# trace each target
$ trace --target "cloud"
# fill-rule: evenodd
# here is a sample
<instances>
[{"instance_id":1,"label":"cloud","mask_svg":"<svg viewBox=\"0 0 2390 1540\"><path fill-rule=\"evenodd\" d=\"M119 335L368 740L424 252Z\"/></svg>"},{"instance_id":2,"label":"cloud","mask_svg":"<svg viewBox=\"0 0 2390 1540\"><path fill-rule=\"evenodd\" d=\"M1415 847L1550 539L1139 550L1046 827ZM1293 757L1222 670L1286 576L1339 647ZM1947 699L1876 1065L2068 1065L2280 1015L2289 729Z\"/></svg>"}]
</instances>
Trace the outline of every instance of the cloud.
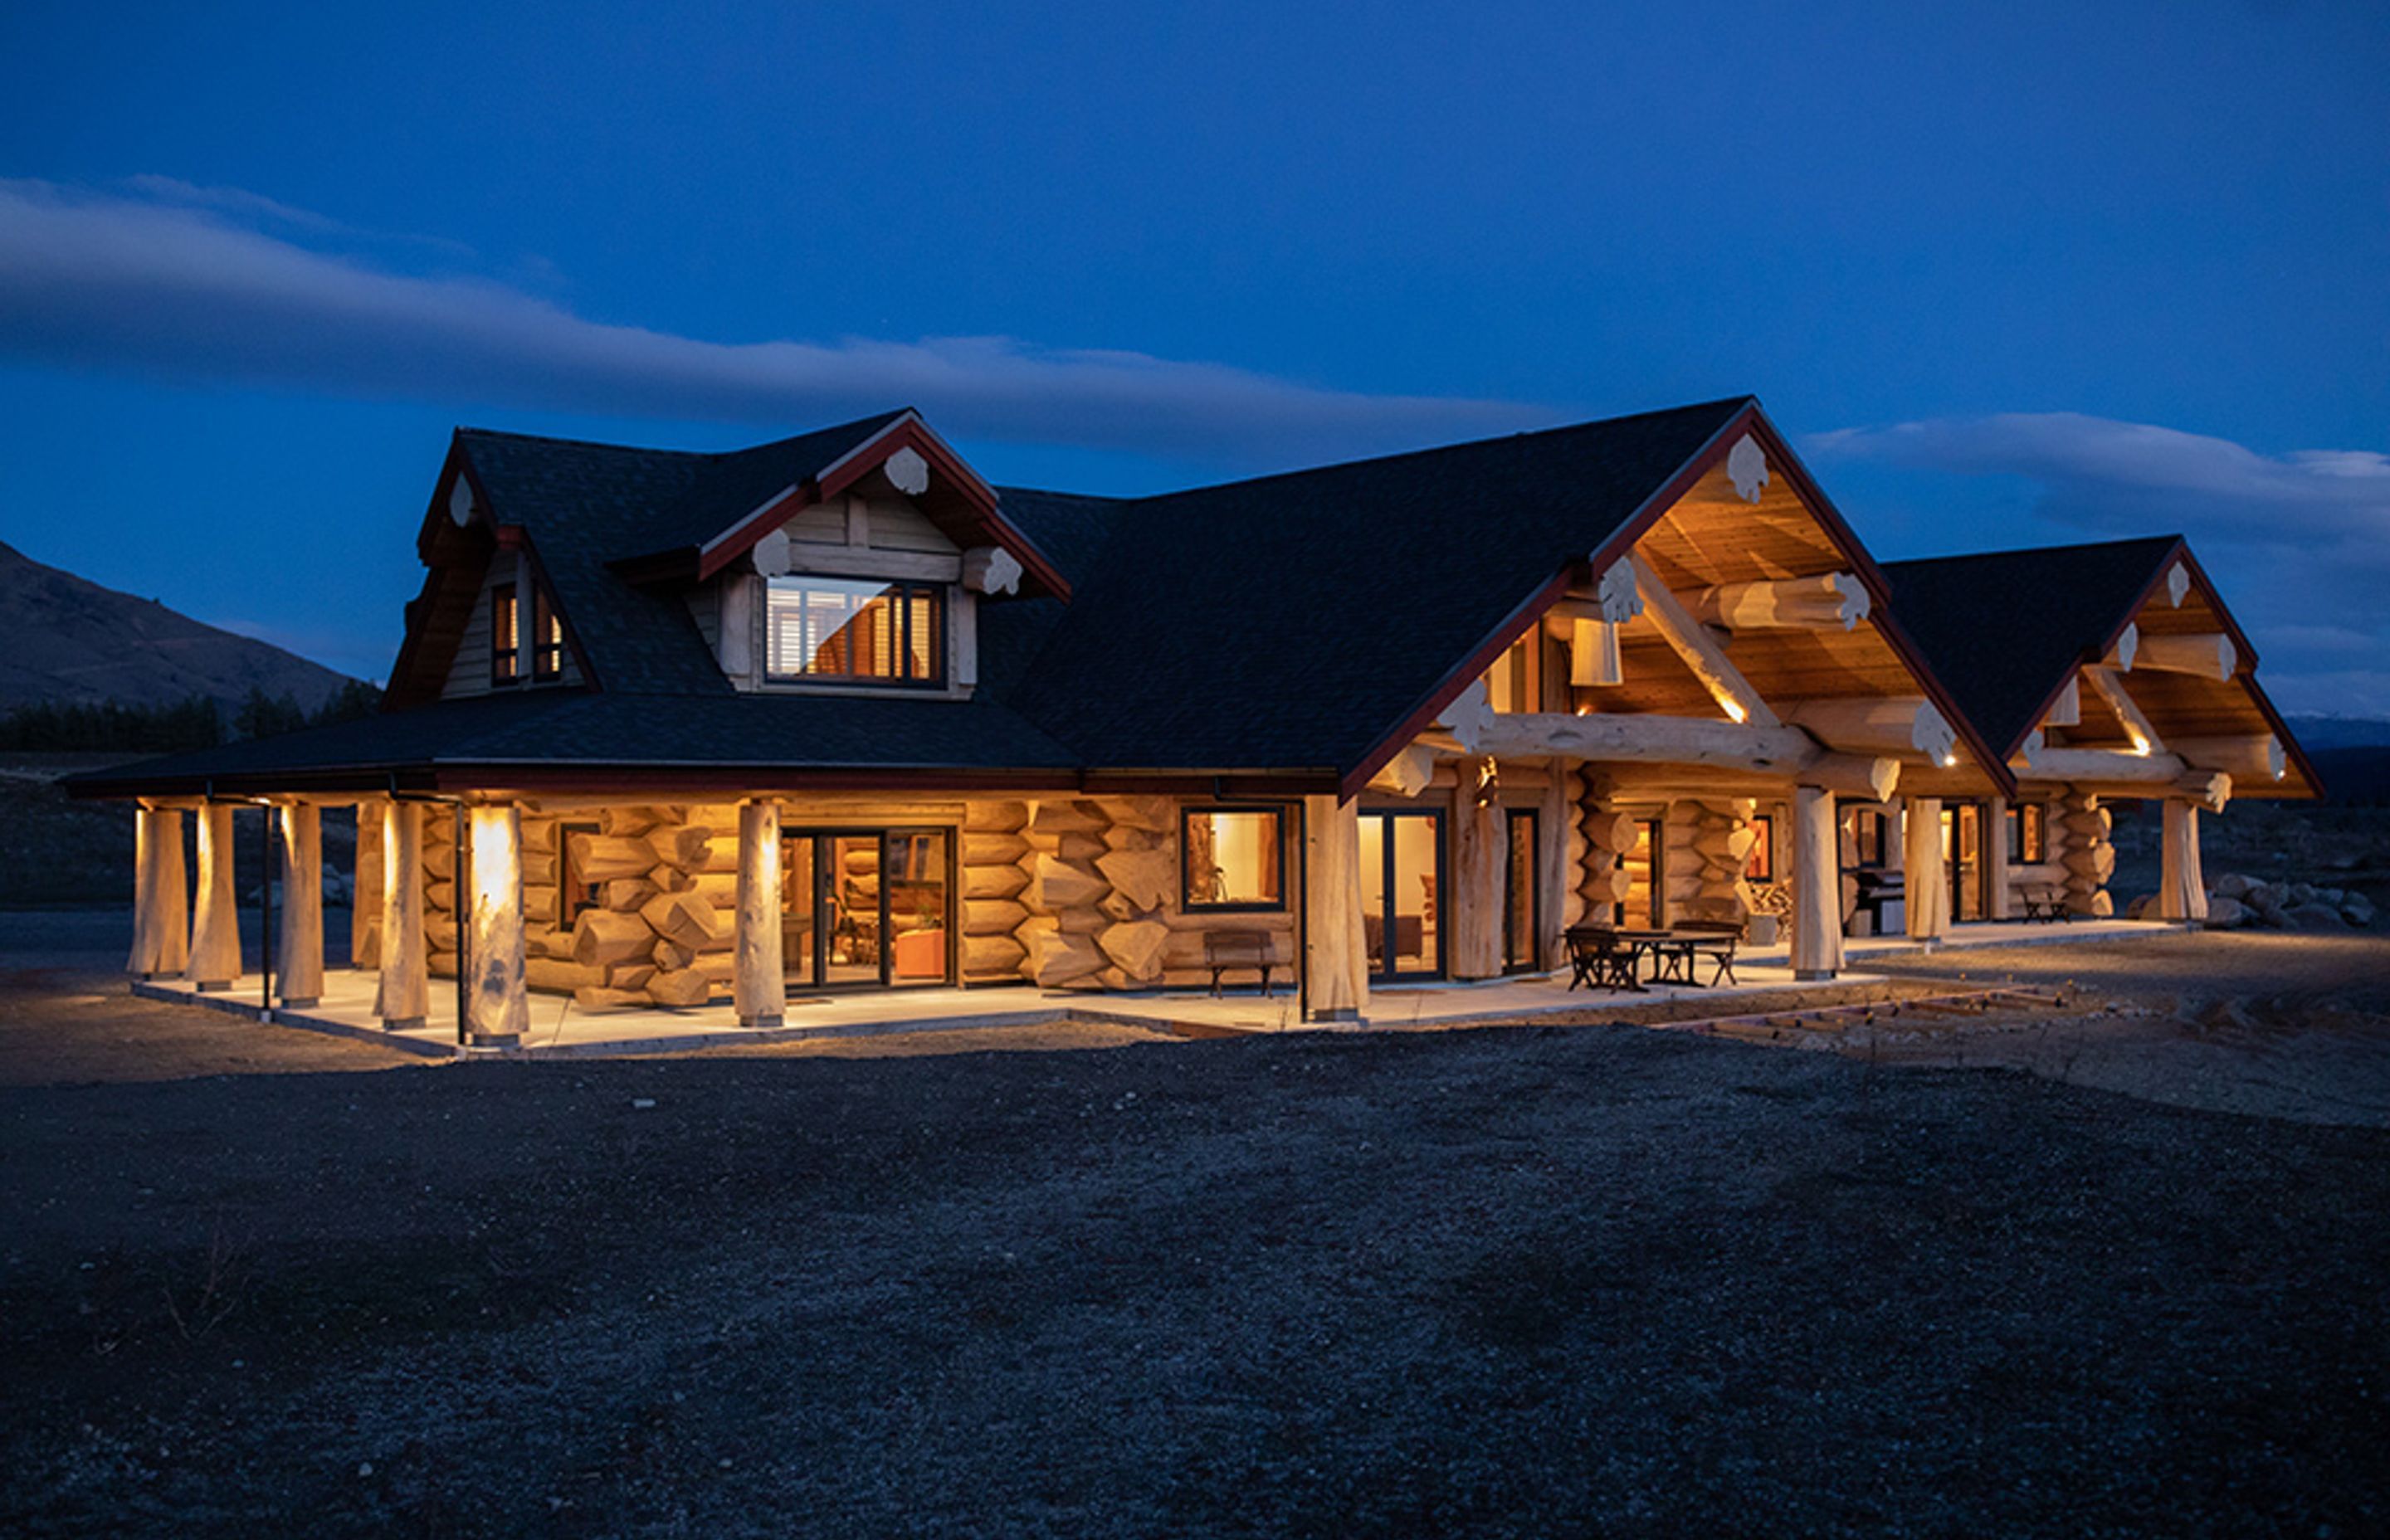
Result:
<instances>
[{"instance_id":1,"label":"cloud","mask_svg":"<svg viewBox=\"0 0 2390 1540\"><path fill-rule=\"evenodd\" d=\"M2390 455L2365 449L2321 449L2267 456L2230 440L2079 414L2000 414L1846 430L1813 436L1803 448L1819 461L1868 461L1957 475L2021 477L2039 489L2036 511L2046 521L2098 535L2184 533L2262 651L2268 689L2289 709L2390 716L2390 673L2349 667L2353 656L2390 657L2390 610L2381 600L2390 581Z\"/></svg>"},{"instance_id":2,"label":"cloud","mask_svg":"<svg viewBox=\"0 0 2390 1540\"><path fill-rule=\"evenodd\" d=\"M1550 412L1510 402L1342 392L1224 365L1112 350L1050 348L1000 337L720 342L592 320L520 289L483 277L408 274L302 243L359 232L248 192L145 176L125 195L0 178L0 353L76 367L133 367L186 377L607 415L748 422L785 430L899 404L917 405L947 434L1259 463L1363 454L1548 423Z\"/></svg>"}]
</instances>

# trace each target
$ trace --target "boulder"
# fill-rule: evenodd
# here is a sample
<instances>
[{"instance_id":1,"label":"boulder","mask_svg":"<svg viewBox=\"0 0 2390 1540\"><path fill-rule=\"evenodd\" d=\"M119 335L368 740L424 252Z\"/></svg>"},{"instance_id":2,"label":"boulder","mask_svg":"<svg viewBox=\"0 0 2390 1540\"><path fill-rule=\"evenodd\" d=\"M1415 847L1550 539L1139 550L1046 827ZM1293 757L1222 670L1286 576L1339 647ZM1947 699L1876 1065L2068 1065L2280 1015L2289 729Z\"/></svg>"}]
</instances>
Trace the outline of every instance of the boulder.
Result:
<instances>
[{"instance_id":1,"label":"boulder","mask_svg":"<svg viewBox=\"0 0 2390 1540\"><path fill-rule=\"evenodd\" d=\"M2157 896L2153 893L2145 893L2137 896L2128 902L2124 912L2124 918L2133 920L2142 919L2154 908Z\"/></svg>"},{"instance_id":2,"label":"boulder","mask_svg":"<svg viewBox=\"0 0 2390 1540\"><path fill-rule=\"evenodd\" d=\"M2309 884L2300 880L2290 883L2284 898L2287 906L2294 907L2306 905L2314 901L2317 891Z\"/></svg>"},{"instance_id":3,"label":"boulder","mask_svg":"<svg viewBox=\"0 0 2390 1540\"><path fill-rule=\"evenodd\" d=\"M2351 893L2340 907L2345 919L2353 927L2363 929L2372 925L2376 916L2374 905L2362 893Z\"/></svg>"},{"instance_id":4,"label":"boulder","mask_svg":"<svg viewBox=\"0 0 2390 1540\"><path fill-rule=\"evenodd\" d=\"M2237 873L2229 873L2220 877L2211 887L2210 892L2213 896L2238 900L2242 898L2254 887L2262 885L2247 876Z\"/></svg>"},{"instance_id":5,"label":"boulder","mask_svg":"<svg viewBox=\"0 0 2390 1540\"><path fill-rule=\"evenodd\" d=\"M2211 897L2204 926L2212 930L2229 930L2237 929L2250 922L2254 913L2237 899L2227 897Z\"/></svg>"},{"instance_id":6,"label":"boulder","mask_svg":"<svg viewBox=\"0 0 2390 1540\"><path fill-rule=\"evenodd\" d=\"M2317 903L2306 903L2295 905L2286 911L2286 922L2289 928L2304 931L2343 930L2347 926L2339 910L2329 905Z\"/></svg>"}]
</instances>

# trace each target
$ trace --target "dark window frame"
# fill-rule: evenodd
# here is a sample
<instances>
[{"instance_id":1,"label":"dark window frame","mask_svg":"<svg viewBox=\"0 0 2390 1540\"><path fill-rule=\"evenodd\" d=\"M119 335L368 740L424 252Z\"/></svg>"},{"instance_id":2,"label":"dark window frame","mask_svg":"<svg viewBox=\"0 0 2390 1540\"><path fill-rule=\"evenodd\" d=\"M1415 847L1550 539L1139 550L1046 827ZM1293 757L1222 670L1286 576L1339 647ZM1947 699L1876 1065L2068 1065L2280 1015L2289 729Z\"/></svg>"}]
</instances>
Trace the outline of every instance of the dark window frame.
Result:
<instances>
[{"instance_id":1,"label":"dark window frame","mask_svg":"<svg viewBox=\"0 0 2390 1540\"><path fill-rule=\"evenodd\" d=\"M520 610L518 584L509 583L493 585L491 592L491 682L494 687L512 686L522 682L520 642Z\"/></svg>"},{"instance_id":2,"label":"dark window frame","mask_svg":"<svg viewBox=\"0 0 2390 1540\"><path fill-rule=\"evenodd\" d=\"M544 584L534 584L532 587L531 635L532 678L536 682L551 682L562 677L563 639L560 620Z\"/></svg>"},{"instance_id":3,"label":"dark window frame","mask_svg":"<svg viewBox=\"0 0 2390 1540\"><path fill-rule=\"evenodd\" d=\"M1179 827L1179 899L1181 911L1189 914L1278 913L1289 911L1287 847L1288 808L1281 804L1265 803L1181 804ZM1192 881L1190 823L1196 815L1256 815L1268 816L1273 822L1273 842L1277 851L1277 897L1273 900L1247 902L1201 901L1195 898Z\"/></svg>"},{"instance_id":4,"label":"dark window frame","mask_svg":"<svg viewBox=\"0 0 2390 1540\"><path fill-rule=\"evenodd\" d=\"M915 580L795 572L765 580L763 674L767 683L871 689L944 690L948 680L949 628L954 610L946 584ZM913 656L910 644L917 605L925 605L930 619L929 674L919 677L906 673L887 675L850 672L837 673L803 668L786 673L774 666L781 648L775 644L775 584L796 586L808 584L826 585L876 584L895 601L890 606L895 633L889 653L901 668L910 670ZM851 644L846 648L851 660L858 650Z\"/></svg>"},{"instance_id":5,"label":"dark window frame","mask_svg":"<svg viewBox=\"0 0 2390 1540\"><path fill-rule=\"evenodd\" d=\"M583 910L600 906L601 901L591 892L603 884L581 880L572 853L572 833L601 834L601 826L595 823L559 823L556 833L556 850L558 897L554 928L559 934L571 931ZM582 890L576 897L575 888Z\"/></svg>"},{"instance_id":6,"label":"dark window frame","mask_svg":"<svg viewBox=\"0 0 2390 1540\"><path fill-rule=\"evenodd\" d=\"M2047 804L2039 802L2020 802L2011 805L2007 834L2011 862L2019 865L2039 865L2048 862Z\"/></svg>"},{"instance_id":7,"label":"dark window frame","mask_svg":"<svg viewBox=\"0 0 2390 1540\"><path fill-rule=\"evenodd\" d=\"M1772 883L1775 879L1774 836L1774 816L1770 814L1754 814L1749 822L1758 832L1743 873L1743 879L1751 882Z\"/></svg>"}]
</instances>

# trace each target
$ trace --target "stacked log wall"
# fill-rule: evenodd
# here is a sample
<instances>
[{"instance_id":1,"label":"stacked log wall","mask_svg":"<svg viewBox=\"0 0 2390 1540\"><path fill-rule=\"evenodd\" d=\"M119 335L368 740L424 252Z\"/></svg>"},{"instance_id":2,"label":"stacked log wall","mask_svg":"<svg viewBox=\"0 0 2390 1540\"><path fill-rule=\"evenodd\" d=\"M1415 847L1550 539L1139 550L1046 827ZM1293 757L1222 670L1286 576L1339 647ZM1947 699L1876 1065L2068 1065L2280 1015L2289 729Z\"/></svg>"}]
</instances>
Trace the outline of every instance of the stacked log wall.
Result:
<instances>
[{"instance_id":1,"label":"stacked log wall","mask_svg":"<svg viewBox=\"0 0 2390 1540\"><path fill-rule=\"evenodd\" d=\"M960 907L963 932L959 958L960 977L965 984L1018 982L1029 977L1030 943L1020 934L1031 917L1026 894L1034 875L1029 864L1035 852L1023 835L1031 816L1028 803L1015 800L967 803L962 823L960 858L963 890Z\"/></svg>"},{"instance_id":2,"label":"stacked log wall","mask_svg":"<svg viewBox=\"0 0 2390 1540\"><path fill-rule=\"evenodd\" d=\"M1742 924L1749 913L1744 875L1758 831L1752 820L1756 804L1749 799L1683 801L1672 805L1669 814L1667 871L1674 918Z\"/></svg>"},{"instance_id":3,"label":"stacked log wall","mask_svg":"<svg viewBox=\"0 0 2390 1540\"><path fill-rule=\"evenodd\" d=\"M1637 830L1636 821L1612 804L1607 777L1588 765L1578 772L1579 788L1574 848L1578 862L1575 888L1580 922L1604 924L1611 922L1618 904L1628 901L1632 889L1630 875L1623 866L1624 856L1632 849Z\"/></svg>"},{"instance_id":4,"label":"stacked log wall","mask_svg":"<svg viewBox=\"0 0 2390 1540\"><path fill-rule=\"evenodd\" d=\"M2057 840L2057 860L2063 872L2064 901L2069 913L2105 918L2114 913L2114 902L2106 887L2115 866L2111 815L2096 796L2070 789L2058 801L2056 815L2051 821Z\"/></svg>"}]
</instances>

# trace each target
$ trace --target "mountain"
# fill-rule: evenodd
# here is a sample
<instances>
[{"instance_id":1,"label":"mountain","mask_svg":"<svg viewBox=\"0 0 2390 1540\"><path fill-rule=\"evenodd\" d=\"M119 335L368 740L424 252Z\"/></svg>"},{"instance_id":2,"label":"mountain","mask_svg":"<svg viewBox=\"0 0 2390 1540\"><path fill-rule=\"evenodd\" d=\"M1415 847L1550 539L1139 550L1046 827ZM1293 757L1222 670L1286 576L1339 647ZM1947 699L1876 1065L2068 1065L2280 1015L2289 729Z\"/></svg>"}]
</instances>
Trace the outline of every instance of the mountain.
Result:
<instances>
[{"instance_id":1,"label":"mountain","mask_svg":"<svg viewBox=\"0 0 2390 1540\"><path fill-rule=\"evenodd\" d=\"M2302 747L2311 751L2360 748L2390 748L2390 721L2339 716L2288 714L2283 718Z\"/></svg>"},{"instance_id":2,"label":"mountain","mask_svg":"<svg viewBox=\"0 0 2390 1540\"><path fill-rule=\"evenodd\" d=\"M312 711L348 683L345 676L268 644L204 624L152 601L109 589L40 562L0 542L0 710L38 702L162 705L205 695L233 711L256 689L272 698L289 697Z\"/></svg>"}]
</instances>

